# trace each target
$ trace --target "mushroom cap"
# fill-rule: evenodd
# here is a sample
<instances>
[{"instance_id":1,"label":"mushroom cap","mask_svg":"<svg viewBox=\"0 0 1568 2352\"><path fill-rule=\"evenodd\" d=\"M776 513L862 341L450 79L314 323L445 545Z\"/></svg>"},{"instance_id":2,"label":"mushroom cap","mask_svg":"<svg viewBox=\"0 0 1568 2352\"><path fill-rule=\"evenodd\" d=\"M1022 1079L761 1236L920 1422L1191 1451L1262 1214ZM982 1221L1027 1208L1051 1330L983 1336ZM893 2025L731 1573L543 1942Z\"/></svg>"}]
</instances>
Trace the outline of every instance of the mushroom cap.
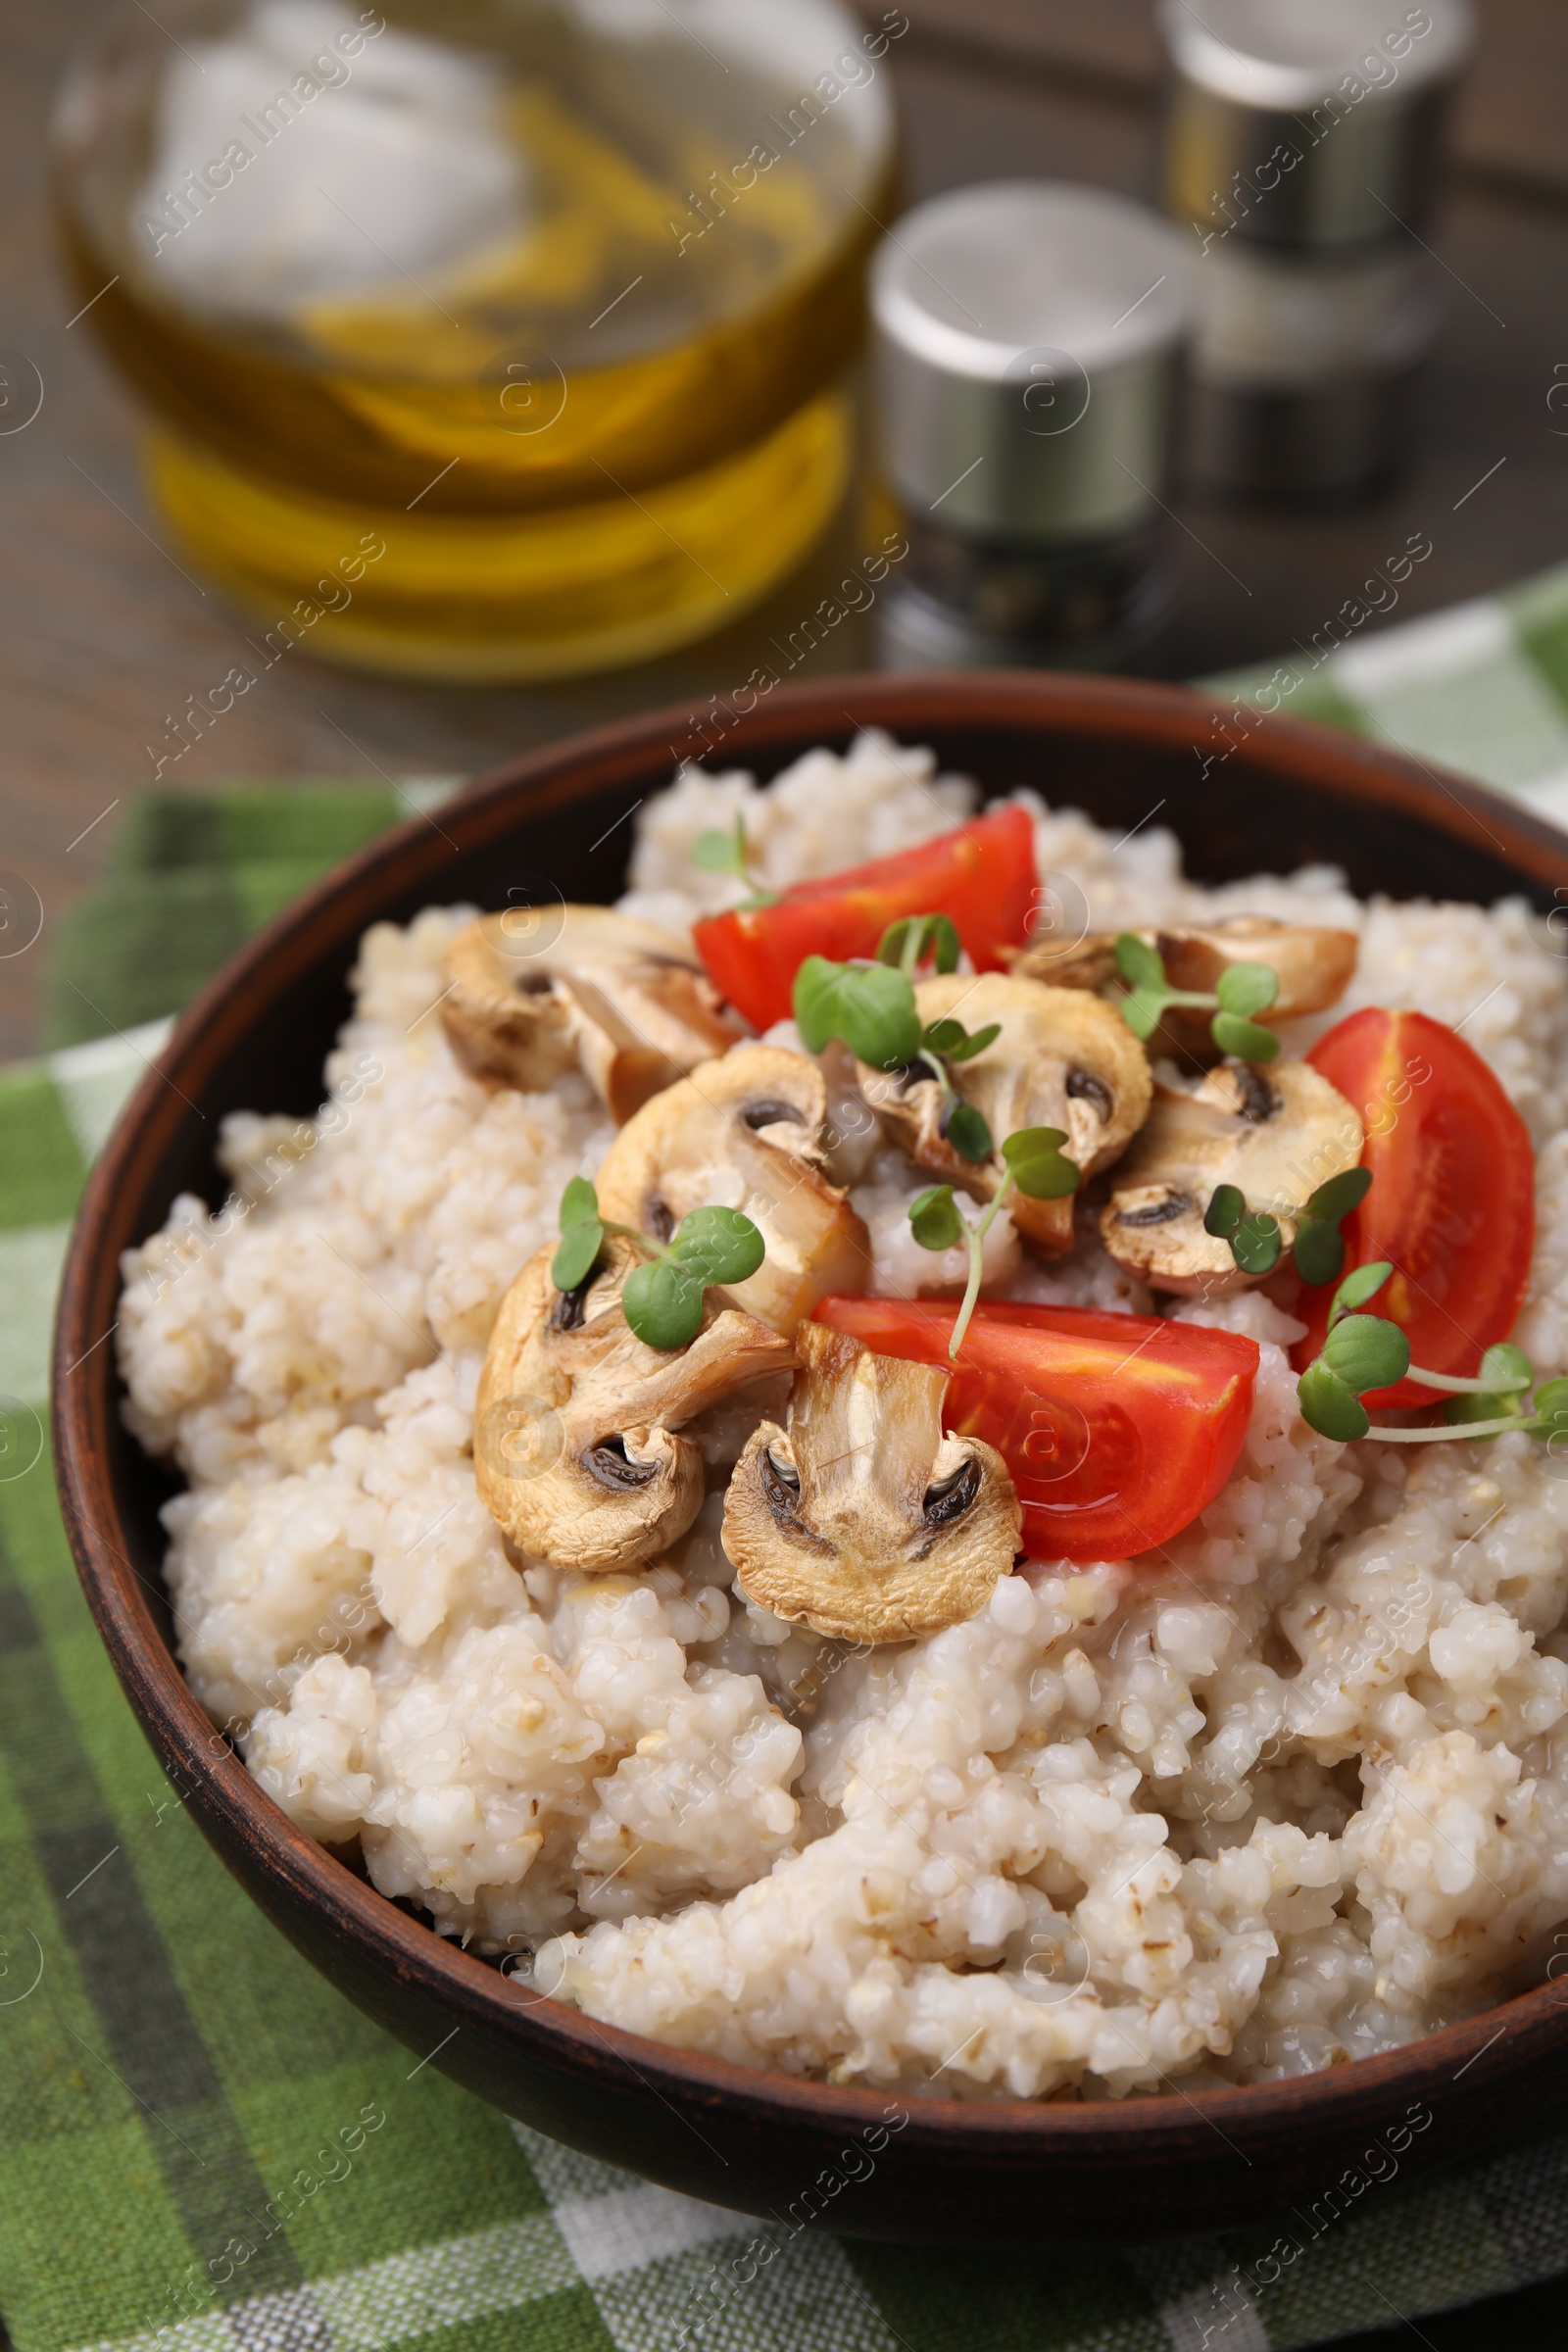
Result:
<instances>
[{"instance_id":1,"label":"mushroom cap","mask_svg":"<svg viewBox=\"0 0 1568 2352\"><path fill-rule=\"evenodd\" d=\"M883 1643L929 1634L974 1617L1012 1563L1020 1543L1021 1509L1001 1453L974 1437L943 1436L940 1411L949 1375L938 1367L876 1355L845 1334L808 1323L797 1336L801 1364L792 1396L788 1430L764 1421L736 1466L725 1499L722 1542L749 1597L775 1614L846 1640Z\"/></svg>"},{"instance_id":2,"label":"mushroom cap","mask_svg":"<svg viewBox=\"0 0 1568 2352\"><path fill-rule=\"evenodd\" d=\"M647 1346L627 1326L619 1299L636 1255L624 1242L609 1240L599 1266L577 1293L561 1294L550 1275L554 1245L544 1247L527 1262L503 1300L481 1375L475 1406L475 1478L480 1498L507 1536L533 1558L589 1573L609 1572L652 1557L687 1531L702 1504L705 1481L698 1444L674 1433L684 1424L760 1375L789 1367L795 1359L790 1344L769 1326L709 1298L702 1329L687 1348L665 1351Z\"/></svg>"},{"instance_id":3,"label":"mushroom cap","mask_svg":"<svg viewBox=\"0 0 1568 2352\"><path fill-rule=\"evenodd\" d=\"M789 1335L825 1295L864 1291L872 1264L869 1234L847 1196L825 1176L820 1137L827 1107L823 1073L811 1058L784 1048L751 1044L704 1065L649 1102L620 1131L600 1168L597 1183L602 1215L664 1240L691 1210L708 1205L730 1206L749 1216L762 1234L766 1255L757 1274L717 1295Z\"/></svg>"},{"instance_id":4,"label":"mushroom cap","mask_svg":"<svg viewBox=\"0 0 1568 2352\"><path fill-rule=\"evenodd\" d=\"M858 1065L861 1091L916 1160L984 1200L993 1197L1007 1173L1000 1149L1007 1134L1026 1127L1053 1126L1066 1133L1062 1152L1088 1176L1117 1160L1147 1116L1152 1087L1146 1051L1117 1009L1081 990L1052 987L1031 979L994 973L980 976L941 975L919 983L914 993L922 1026L949 1015L959 1017L972 1034L998 1021L1002 1034L971 1060L949 1065L954 1088L987 1119L995 1150L984 1163L963 1160L941 1133L942 1091L934 1077L917 1075L923 1065L891 1074ZM1018 1230L1045 1253L1058 1254L1073 1247L1074 1199L1033 1200L1015 1191L1006 1206Z\"/></svg>"},{"instance_id":5,"label":"mushroom cap","mask_svg":"<svg viewBox=\"0 0 1568 2352\"><path fill-rule=\"evenodd\" d=\"M1216 1186L1233 1185L1244 1194L1250 1211L1269 1211L1279 1219L1283 1250L1294 1245L1297 1210L1321 1183L1359 1163L1364 1141L1363 1123L1349 1102L1308 1062L1261 1066L1230 1060L1210 1072L1193 1093L1156 1084L1150 1118L1120 1168L1100 1227L1105 1249L1124 1266L1156 1291L1219 1297L1258 1281L1236 1266L1227 1242L1204 1231L1203 1220Z\"/></svg>"},{"instance_id":6,"label":"mushroom cap","mask_svg":"<svg viewBox=\"0 0 1568 2352\"><path fill-rule=\"evenodd\" d=\"M1280 986L1276 1000L1261 1018L1274 1022L1320 1011L1339 1001L1353 974L1360 947L1356 934L1343 929L1296 924L1262 914L1244 912L1190 926L1137 929L1133 935L1158 951L1172 988L1212 995L1222 970L1238 962L1263 963L1274 969ZM1010 970L1066 988L1102 990L1117 978L1113 932L1091 933L1072 950L1053 950L1048 944L1019 952ZM1170 1006L1151 1042L1151 1052L1169 1051L1206 1065L1220 1057L1209 1034L1210 1014L1200 1008Z\"/></svg>"},{"instance_id":7,"label":"mushroom cap","mask_svg":"<svg viewBox=\"0 0 1568 2352\"><path fill-rule=\"evenodd\" d=\"M580 1065L618 1123L628 1118L649 1098L744 1034L725 1011L690 947L672 934L610 907L564 906L557 937L538 944L532 929L518 934L515 910L481 916L453 935L444 959L449 991L440 1008L446 1033L459 1061L480 1079L532 1091L546 1089L566 1070Z\"/></svg>"}]
</instances>

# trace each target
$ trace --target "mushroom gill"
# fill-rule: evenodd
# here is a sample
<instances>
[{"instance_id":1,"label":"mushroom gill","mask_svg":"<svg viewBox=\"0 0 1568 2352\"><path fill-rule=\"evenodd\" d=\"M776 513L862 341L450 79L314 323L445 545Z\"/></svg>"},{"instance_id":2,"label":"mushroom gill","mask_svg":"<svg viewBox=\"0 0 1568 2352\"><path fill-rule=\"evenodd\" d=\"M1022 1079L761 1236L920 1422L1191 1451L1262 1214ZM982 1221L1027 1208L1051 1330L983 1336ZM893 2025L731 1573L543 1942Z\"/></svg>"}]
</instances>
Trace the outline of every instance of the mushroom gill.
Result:
<instances>
[{"instance_id":1,"label":"mushroom gill","mask_svg":"<svg viewBox=\"0 0 1568 2352\"><path fill-rule=\"evenodd\" d=\"M676 1433L690 1420L762 1375L788 1368L796 1359L787 1339L755 1318L710 1297L699 1334L685 1349L660 1350L638 1339L625 1322L620 1294L636 1255L626 1243L611 1239L597 1267L576 1291L562 1294L551 1277L552 1244L526 1263L502 1303L482 1371L475 1408L475 1476L480 1498L507 1536L531 1557L587 1573L609 1572L652 1557L688 1530L702 1503L705 1474L699 1446Z\"/></svg>"},{"instance_id":2,"label":"mushroom gill","mask_svg":"<svg viewBox=\"0 0 1568 2352\"><path fill-rule=\"evenodd\" d=\"M1007 1174L1000 1150L1007 1135L1021 1128L1051 1126L1067 1135L1061 1151L1088 1177L1118 1159L1148 1113L1152 1084L1146 1051L1116 1009L1089 994L998 973L975 978L950 974L919 982L914 993L922 1027L944 1017L958 1017L971 1035L999 1022L998 1038L971 1059L950 1065L956 1094L985 1116L995 1149L984 1162L966 1161L946 1139L943 1088L922 1061L888 1074L859 1064L860 1091L915 1159L983 1200L991 1199ZM1073 1199L1036 1200L1015 1193L1006 1205L1019 1231L1046 1254L1061 1254L1073 1246Z\"/></svg>"},{"instance_id":3,"label":"mushroom gill","mask_svg":"<svg viewBox=\"0 0 1568 2352\"><path fill-rule=\"evenodd\" d=\"M571 1067L581 1067L616 1120L622 1124L647 1099L742 1036L687 945L657 927L612 908L572 905L558 910L561 923L548 914L541 929L516 930L515 913L489 913L463 927L449 943L444 963L449 990L440 1009L446 1033L459 1061L480 1079L530 1091L543 1090Z\"/></svg>"},{"instance_id":4,"label":"mushroom gill","mask_svg":"<svg viewBox=\"0 0 1568 2352\"><path fill-rule=\"evenodd\" d=\"M1227 1242L1204 1231L1204 1218L1216 1187L1231 1184L1243 1194L1250 1213L1267 1211L1279 1219L1283 1250L1294 1245L1297 1211L1327 1179L1359 1164L1364 1141L1363 1123L1349 1102L1308 1062L1260 1065L1230 1061L1211 1071L1192 1093L1156 1084L1151 1116L1124 1161L1100 1225L1104 1248L1125 1267L1156 1291L1220 1297L1258 1280L1236 1266Z\"/></svg>"},{"instance_id":5,"label":"mushroom gill","mask_svg":"<svg viewBox=\"0 0 1568 2352\"><path fill-rule=\"evenodd\" d=\"M796 1337L801 1363L792 1394L787 1430L763 1421L743 1452L726 1494L721 1540L749 1597L774 1614L843 1639L879 1643L931 1634L975 1616L1012 1563L1020 1543L1021 1506L1002 1455L978 1439L943 1435L940 1412L949 1375L937 1367L874 1354L849 1336L808 1322Z\"/></svg>"},{"instance_id":6,"label":"mushroom gill","mask_svg":"<svg viewBox=\"0 0 1568 2352\"><path fill-rule=\"evenodd\" d=\"M752 1044L705 1064L650 1101L621 1130L598 1171L597 1186L602 1215L665 1241L688 1212L707 1205L730 1206L750 1217L763 1237L766 1254L757 1274L716 1294L789 1336L825 1295L864 1291L871 1267L870 1240L862 1220L825 1174L821 1140L826 1111L826 1081L814 1060L787 1049Z\"/></svg>"}]
</instances>

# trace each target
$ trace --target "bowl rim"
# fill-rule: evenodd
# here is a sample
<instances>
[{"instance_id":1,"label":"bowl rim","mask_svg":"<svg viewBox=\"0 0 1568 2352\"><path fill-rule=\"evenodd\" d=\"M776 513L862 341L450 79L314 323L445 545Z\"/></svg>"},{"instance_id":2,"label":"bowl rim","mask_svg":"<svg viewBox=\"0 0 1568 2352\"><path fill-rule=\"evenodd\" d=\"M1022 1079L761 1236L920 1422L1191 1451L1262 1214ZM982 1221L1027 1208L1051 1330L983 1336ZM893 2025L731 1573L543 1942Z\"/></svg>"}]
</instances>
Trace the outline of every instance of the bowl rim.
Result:
<instances>
[{"instance_id":1,"label":"bowl rim","mask_svg":"<svg viewBox=\"0 0 1568 2352\"><path fill-rule=\"evenodd\" d=\"M122 1532L101 1438L122 1390L96 1309L110 1280L102 1238L143 1140L178 1119L166 1105L180 1077L197 1089L224 1054L204 1051L215 1017L268 968L299 973L319 956L321 918L346 909L356 937L402 882L423 877L431 818L416 814L340 862L244 943L184 1010L133 1093L89 1174L66 1253L50 1380L53 1450L63 1517L87 1602L120 1682L166 1766L202 1784L206 1816L246 1848L283 1907L306 1906L370 1969L422 1986L449 2016L524 2045L537 2037L581 2067L616 2058L658 2093L716 2113L739 2104L760 2122L799 2119L852 2132L881 2120L891 2099L906 2104L913 2143L978 2156L1057 2144L1081 2157L1166 2141L1173 2157L1186 2150L1195 2114L1228 2141L1224 2120L1298 2129L1305 2107L1354 2126L1358 2111L1461 2076L1513 2027L1538 2046L1568 2006L1568 1975L1385 2052L1276 2081L1093 2098L952 2097L824 2082L691 2051L592 2018L503 1974L397 1906L288 1820L202 1710L153 1619L138 1572L114 1539ZM1235 702L1183 687L1075 673L999 672L843 675L780 686L725 733L723 761L742 766L881 726L900 739L966 720L1051 734L1076 724L1161 749L1200 749L1215 720L1236 720ZM1250 760L1350 803L1367 798L1501 858L1544 886L1568 872L1568 834L1481 786L1318 722L1263 714L1245 746ZM514 825L624 781L643 781L690 715L677 705L565 737L482 774L440 808L477 846Z\"/></svg>"}]
</instances>

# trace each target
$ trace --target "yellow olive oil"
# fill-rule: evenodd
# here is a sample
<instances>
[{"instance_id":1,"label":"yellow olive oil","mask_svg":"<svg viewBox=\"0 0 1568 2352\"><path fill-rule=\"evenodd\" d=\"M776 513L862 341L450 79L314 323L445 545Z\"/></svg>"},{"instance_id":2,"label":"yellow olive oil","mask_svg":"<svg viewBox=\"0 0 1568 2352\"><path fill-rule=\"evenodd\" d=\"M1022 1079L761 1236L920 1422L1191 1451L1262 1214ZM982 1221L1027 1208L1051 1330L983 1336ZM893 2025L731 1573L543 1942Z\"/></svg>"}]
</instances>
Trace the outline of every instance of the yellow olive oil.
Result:
<instances>
[{"instance_id":1,"label":"yellow olive oil","mask_svg":"<svg viewBox=\"0 0 1568 2352\"><path fill-rule=\"evenodd\" d=\"M148 479L161 512L200 567L268 629L335 612L319 649L368 667L467 681L547 678L646 659L731 620L765 592L818 537L844 493L851 441L843 378L858 339L864 263L889 198L892 136L884 55L903 20L871 33L823 0L628 0L338 9L325 0L211 1L175 23L176 44L122 27L66 88L57 124L59 209L74 273L97 333L153 414ZM345 560L380 547L346 588Z\"/></svg>"}]
</instances>

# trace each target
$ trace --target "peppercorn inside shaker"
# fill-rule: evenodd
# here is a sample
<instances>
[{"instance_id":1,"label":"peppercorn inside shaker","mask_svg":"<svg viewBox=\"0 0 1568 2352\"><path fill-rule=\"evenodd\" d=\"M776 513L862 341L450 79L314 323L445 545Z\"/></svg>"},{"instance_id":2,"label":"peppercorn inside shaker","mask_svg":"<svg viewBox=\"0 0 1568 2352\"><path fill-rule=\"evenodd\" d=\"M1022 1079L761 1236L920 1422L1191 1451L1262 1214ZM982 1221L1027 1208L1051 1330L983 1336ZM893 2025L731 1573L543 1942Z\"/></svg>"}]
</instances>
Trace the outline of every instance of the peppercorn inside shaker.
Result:
<instances>
[{"instance_id":1,"label":"peppercorn inside shaker","mask_svg":"<svg viewBox=\"0 0 1568 2352\"><path fill-rule=\"evenodd\" d=\"M1384 0L1161 0L1160 19L1171 65L1163 165L1164 206L1194 240L1198 308L1185 441L1194 471L1213 487L1238 496L1286 500L1365 494L1394 471L1412 447L1415 379L1442 323L1441 278L1427 244L1448 99L1473 38L1468 0L1434 0L1398 12Z\"/></svg>"},{"instance_id":2,"label":"peppercorn inside shaker","mask_svg":"<svg viewBox=\"0 0 1568 2352\"><path fill-rule=\"evenodd\" d=\"M879 253L871 272L881 468L910 549L883 608L881 658L888 668L991 665L1114 667L1149 651L1172 601L1161 554L1162 511L1193 270L1179 236L1151 211L1118 196L1055 181L1013 181L971 187L925 203L904 218Z\"/></svg>"}]
</instances>

